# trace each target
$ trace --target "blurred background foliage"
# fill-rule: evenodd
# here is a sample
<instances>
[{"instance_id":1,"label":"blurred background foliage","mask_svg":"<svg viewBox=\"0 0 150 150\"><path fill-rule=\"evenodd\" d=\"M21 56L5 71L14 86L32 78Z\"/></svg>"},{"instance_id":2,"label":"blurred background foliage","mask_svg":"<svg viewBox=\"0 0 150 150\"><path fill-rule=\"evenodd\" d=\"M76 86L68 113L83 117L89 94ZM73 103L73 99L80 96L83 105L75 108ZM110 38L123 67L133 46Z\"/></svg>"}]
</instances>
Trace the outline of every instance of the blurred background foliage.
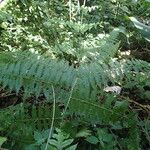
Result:
<instances>
[{"instance_id":1,"label":"blurred background foliage","mask_svg":"<svg viewBox=\"0 0 150 150\"><path fill-rule=\"evenodd\" d=\"M55 51L59 51L57 54L59 58L62 55L61 50L65 56L66 52L62 50L64 46L76 50L84 45L83 44L88 42L89 38L93 40L92 42L96 41L95 37L100 34L103 37L115 28L123 27L125 30L125 34L120 35L121 45L122 50L131 50L133 51L138 49L141 53L141 48L145 52L149 46L149 35L150 31L149 27L150 7L149 9L150 4L149 1L143 0L119 0L121 1L113 0L98 0L100 1L95 0L91 1L89 0L83 1L73 0L69 1L63 0L59 1L55 0L47 1L42 0L38 1L28 0L12 0L1 2L1 6L4 2L8 4L6 6L1 8L0 16L1 30L1 50L5 50L12 51L12 49L20 50L27 50L36 51L40 53L45 53L45 52L49 55L55 54ZM135 17L139 22L138 26L134 19L131 19L128 17Z\"/></svg>"}]
</instances>

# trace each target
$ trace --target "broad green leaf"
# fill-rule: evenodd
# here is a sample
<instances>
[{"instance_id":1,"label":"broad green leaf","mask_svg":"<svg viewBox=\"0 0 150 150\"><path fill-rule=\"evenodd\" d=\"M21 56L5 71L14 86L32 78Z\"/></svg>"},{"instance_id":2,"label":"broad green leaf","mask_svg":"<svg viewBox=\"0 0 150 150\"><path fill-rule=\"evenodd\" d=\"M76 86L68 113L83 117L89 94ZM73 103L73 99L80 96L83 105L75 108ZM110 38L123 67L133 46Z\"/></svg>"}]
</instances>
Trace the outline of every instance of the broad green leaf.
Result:
<instances>
[{"instance_id":1,"label":"broad green leaf","mask_svg":"<svg viewBox=\"0 0 150 150\"><path fill-rule=\"evenodd\" d=\"M35 139L37 144L39 145L43 143L45 140L45 138L43 138L42 134L38 132L35 132L34 135L34 139Z\"/></svg>"},{"instance_id":2,"label":"broad green leaf","mask_svg":"<svg viewBox=\"0 0 150 150\"><path fill-rule=\"evenodd\" d=\"M129 19L133 22L135 27L140 30L140 34L148 41L150 42L150 27L140 22L134 17L129 17Z\"/></svg>"},{"instance_id":3,"label":"broad green leaf","mask_svg":"<svg viewBox=\"0 0 150 150\"><path fill-rule=\"evenodd\" d=\"M93 136L90 136L86 138L86 142L87 141L92 144L97 144L99 141L97 137Z\"/></svg>"},{"instance_id":4,"label":"broad green leaf","mask_svg":"<svg viewBox=\"0 0 150 150\"><path fill-rule=\"evenodd\" d=\"M65 140L61 145L62 148L64 148L71 144L73 141L73 139L67 139L69 140Z\"/></svg>"},{"instance_id":5,"label":"broad green leaf","mask_svg":"<svg viewBox=\"0 0 150 150\"><path fill-rule=\"evenodd\" d=\"M85 128L81 130L76 134L76 137L86 137L90 135L91 135L91 131Z\"/></svg>"},{"instance_id":6,"label":"broad green leaf","mask_svg":"<svg viewBox=\"0 0 150 150\"><path fill-rule=\"evenodd\" d=\"M0 148L2 145L7 139L6 137L0 137Z\"/></svg>"},{"instance_id":7,"label":"broad green leaf","mask_svg":"<svg viewBox=\"0 0 150 150\"><path fill-rule=\"evenodd\" d=\"M75 145L73 145L66 149L67 150L75 150L77 146L77 144Z\"/></svg>"},{"instance_id":8,"label":"broad green leaf","mask_svg":"<svg viewBox=\"0 0 150 150\"><path fill-rule=\"evenodd\" d=\"M59 150L57 148L51 145L48 145L47 150ZM39 150L45 150L46 144L47 143L45 143L41 145L41 149Z\"/></svg>"}]
</instances>

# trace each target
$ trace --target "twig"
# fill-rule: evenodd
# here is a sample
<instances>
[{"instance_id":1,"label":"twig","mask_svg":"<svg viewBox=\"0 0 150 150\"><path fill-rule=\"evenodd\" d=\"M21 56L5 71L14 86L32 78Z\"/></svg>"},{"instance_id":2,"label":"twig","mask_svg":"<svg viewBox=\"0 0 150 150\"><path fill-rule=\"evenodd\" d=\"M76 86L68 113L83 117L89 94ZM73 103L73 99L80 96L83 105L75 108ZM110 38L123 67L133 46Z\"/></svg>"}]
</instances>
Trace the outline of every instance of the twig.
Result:
<instances>
[{"instance_id":1,"label":"twig","mask_svg":"<svg viewBox=\"0 0 150 150\"><path fill-rule=\"evenodd\" d=\"M128 98L129 97L120 96L129 102L133 103L146 111L149 111L150 109L150 105L143 105L133 100Z\"/></svg>"},{"instance_id":2,"label":"twig","mask_svg":"<svg viewBox=\"0 0 150 150\"><path fill-rule=\"evenodd\" d=\"M1 98L6 98L7 97L17 95L15 93L11 93L7 95L7 93L2 93L0 97Z\"/></svg>"}]
</instances>

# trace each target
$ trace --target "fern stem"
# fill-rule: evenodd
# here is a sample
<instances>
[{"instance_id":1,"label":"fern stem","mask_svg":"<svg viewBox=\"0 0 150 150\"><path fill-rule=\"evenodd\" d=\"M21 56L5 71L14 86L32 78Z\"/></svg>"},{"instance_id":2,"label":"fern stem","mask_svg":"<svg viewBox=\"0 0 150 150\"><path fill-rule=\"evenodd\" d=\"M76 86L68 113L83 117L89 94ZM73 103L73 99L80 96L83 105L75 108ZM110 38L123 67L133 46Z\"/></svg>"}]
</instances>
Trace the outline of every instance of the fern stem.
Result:
<instances>
[{"instance_id":1,"label":"fern stem","mask_svg":"<svg viewBox=\"0 0 150 150\"><path fill-rule=\"evenodd\" d=\"M86 1L87 0L84 0L83 6L85 7Z\"/></svg>"},{"instance_id":2,"label":"fern stem","mask_svg":"<svg viewBox=\"0 0 150 150\"><path fill-rule=\"evenodd\" d=\"M72 94L78 79L76 77L76 79L72 86L71 90L70 95L65 108L62 115L63 116L64 116L69 105L70 101L72 97ZM62 117L62 118L63 118L64 117Z\"/></svg>"},{"instance_id":3,"label":"fern stem","mask_svg":"<svg viewBox=\"0 0 150 150\"><path fill-rule=\"evenodd\" d=\"M83 5L83 9L85 7L86 1L87 0L84 0ZM82 10L81 22L82 24L83 20L83 12Z\"/></svg>"},{"instance_id":4,"label":"fern stem","mask_svg":"<svg viewBox=\"0 0 150 150\"><path fill-rule=\"evenodd\" d=\"M53 105L53 113L52 118L51 127L49 133L49 134L45 148L45 150L47 150L50 138L51 138L53 126L54 125L55 113L56 101L54 88L52 85L53 97L54 100Z\"/></svg>"},{"instance_id":5,"label":"fern stem","mask_svg":"<svg viewBox=\"0 0 150 150\"><path fill-rule=\"evenodd\" d=\"M118 147L121 149L119 150L123 150L122 146L120 144L115 135L110 128L109 130L113 136L118 145Z\"/></svg>"},{"instance_id":6,"label":"fern stem","mask_svg":"<svg viewBox=\"0 0 150 150\"><path fill-rule=\"evenodd\" d=\"M71 0L69 0L69 14L70 20L71 22L72 15L71 12L72 14L72 10L71 3L72 3Z\"/></svg>"}]
</instances>

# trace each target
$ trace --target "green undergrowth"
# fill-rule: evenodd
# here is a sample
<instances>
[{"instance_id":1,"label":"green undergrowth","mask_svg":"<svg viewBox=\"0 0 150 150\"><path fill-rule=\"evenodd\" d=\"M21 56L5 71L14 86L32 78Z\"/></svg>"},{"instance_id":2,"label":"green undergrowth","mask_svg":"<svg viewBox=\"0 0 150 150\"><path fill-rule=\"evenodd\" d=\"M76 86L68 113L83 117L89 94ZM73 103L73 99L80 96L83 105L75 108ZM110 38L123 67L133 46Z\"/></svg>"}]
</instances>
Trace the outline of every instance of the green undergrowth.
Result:
<instances>
[{"instance_id":1,"label":"green undergrowth","mask_svg":"<svg viewBox=\"0 0 150 150\"><path fill-rule=\"evenodd\" d=\"M0 69L0 149L19 150L148 150L150 146L150 123L149 115L150 107L149 103L150 99L150 66L148 58L149 54L149 13L148 9L150 5L150 1L110 0L112 1L95 0L91 1L87 0L61 0L41 0L9 0L0 2Z\"/></svg>"}]
</instances>

